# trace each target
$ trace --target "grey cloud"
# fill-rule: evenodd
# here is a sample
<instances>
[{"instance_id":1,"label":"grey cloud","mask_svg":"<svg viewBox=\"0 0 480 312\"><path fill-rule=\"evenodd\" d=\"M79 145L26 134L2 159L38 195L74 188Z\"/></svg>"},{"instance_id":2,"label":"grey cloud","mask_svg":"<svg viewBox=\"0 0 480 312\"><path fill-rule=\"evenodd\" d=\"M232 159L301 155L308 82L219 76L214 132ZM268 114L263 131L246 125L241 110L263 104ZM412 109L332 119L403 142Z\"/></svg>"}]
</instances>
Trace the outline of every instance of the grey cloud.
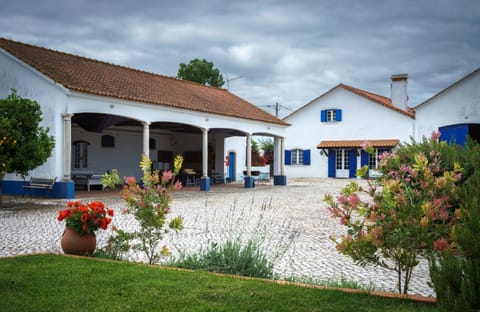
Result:
<instances>
[{"instance_id":1,"label":"grey cloud","mask_svg":"<svg viewBox=\"0 0 480 312\"><path fill-rule=\"evenodd\" d=\"M248 0L237 2L214 0L203 1L183 0L173 2L149 0L135 1L80 0L8 1L0 0L0 36L167 75L175 76L180 63L195 58L208 58L228 77L243 76L230 84L231 91L257 105L264 106L280 100L284 106L297 107L306 103L339 83L345 83L377 93L388 96L390 74L409 73L410 104L415 105L477 68L480 63L480 2L473 0L407 0L403 1L383 0L361 1L350 0L328 1L261 1Z\"/></svg>"}]
</instances>

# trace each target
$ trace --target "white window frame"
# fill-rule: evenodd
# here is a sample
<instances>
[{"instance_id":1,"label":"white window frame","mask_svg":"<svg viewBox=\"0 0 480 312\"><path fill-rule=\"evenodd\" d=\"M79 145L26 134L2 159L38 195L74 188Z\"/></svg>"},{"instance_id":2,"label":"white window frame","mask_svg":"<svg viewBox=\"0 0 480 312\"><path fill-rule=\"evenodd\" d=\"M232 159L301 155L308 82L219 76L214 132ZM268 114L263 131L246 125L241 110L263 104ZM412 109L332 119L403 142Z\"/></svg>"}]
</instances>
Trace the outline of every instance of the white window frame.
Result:
<instances>
[{"instance_id":1,"label":"white window frame","mask_svg":"<svg viewBox=\"0 0 480 312\"><path fill-rule=\"evenodd\" d=\"M336 162L336 170L348 170L350 169L349 154L349 150L347 149L338 149L334 152L336 152L336 158L335 156Z\"/></svg>"},{"instance_id":2,"label":"white window frame","mask_svg":"<svg viewBox=\"0 0 480 312\"><path fill-rule=\"evenodd\" d=\"M78 142L74 142L73 147L73 168L76 169L83 169L88 168L88 147L89 143L87 142L80 141Z\"/></svg>"},{"instance_id":3,"label":"white window frame","mask_svg":"<svg viewBox=\"0 0 480 312\"><path fill-rule=\"evenodd\" d=\"M337 121L337 109L327 109L326 112L326 122L330 122Z\"/></svg>"},{"instance_id":4,"label":"white window frame","mask_svg":"<svg viewBox=\"0 0 480 312\"><path fill-rule=\"evenodd\" d=\"M304 153L303 149L292 149L291 152L291 165L303 165L303 161Z\"/></svg>"}]
</instances>

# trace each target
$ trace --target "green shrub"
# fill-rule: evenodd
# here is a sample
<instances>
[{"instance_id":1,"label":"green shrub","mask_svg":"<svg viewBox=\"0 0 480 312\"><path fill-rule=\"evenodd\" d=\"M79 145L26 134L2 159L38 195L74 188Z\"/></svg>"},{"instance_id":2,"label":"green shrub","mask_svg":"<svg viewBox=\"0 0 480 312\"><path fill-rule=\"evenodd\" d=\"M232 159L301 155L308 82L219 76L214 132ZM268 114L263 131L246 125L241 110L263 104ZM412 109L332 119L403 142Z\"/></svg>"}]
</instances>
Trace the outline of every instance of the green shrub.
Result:
<instances>
[{"instance_id":1,"label":"green shrub","mask_svg":"<svg viewBox=\"0 0 480 312\"><path fill-rule=\"evenodd\" d=\"M437 295L438 305L442 310L449 311L478 311L480 308L480 210L480 202L477 195L480 188L480 171L478 168L466 181L461 187L460 197L461 209L461 218L462 222L455 227L453 236L457 246L439 255L438 259L433 258L431 262L431 278Z\"/></svg>"},{"instance_id":2,"label":"green shrub","mask_svg":"<svg viewBox=\"0 0 480 312\"><path fill-rule=\"evenodd\" d=\"M243 246L238 239L236 240L229 240L222 245L213 242L208 249L195 254L190 255L182 254L179 259L170 263L171 266L192 269L198 269L213 272L239 275L252 277L269 278L273 278L273 265L263 252L258 242L252 239Z\"/></svg>"},{"instance_id":3,"label":"green shrub","mask_svg":"<svg viewBox=\"0 0 480 312\"><path fill-rule=\"evenodd\" d=\"M127 259L127 255L131 247L131 242L134 238L134 235L119 229L115 229L115 235L111 235L107 241L107 245L102 248L96 250L93 256L99 258L103 258L115 260L122 260L122 261Z\"/></svg>"}]
</instances>

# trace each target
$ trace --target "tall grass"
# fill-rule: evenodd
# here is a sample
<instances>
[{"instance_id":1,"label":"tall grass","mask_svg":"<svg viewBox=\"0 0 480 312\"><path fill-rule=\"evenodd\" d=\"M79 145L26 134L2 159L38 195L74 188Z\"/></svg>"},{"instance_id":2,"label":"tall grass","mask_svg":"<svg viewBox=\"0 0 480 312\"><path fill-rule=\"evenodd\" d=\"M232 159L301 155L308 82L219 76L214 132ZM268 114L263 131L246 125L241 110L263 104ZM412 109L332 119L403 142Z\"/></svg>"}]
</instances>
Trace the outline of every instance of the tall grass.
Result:
<instances>
[{"instance_id":1,"label":"tall grass","mask_svg":"<svg viewBox=\"0 0 480 312\"><path fill-rule=\"evenodd\" d=\"M278 218L269 218L269 214L273 212L271 198L262 201L259 208L255 208L255 201L253 197L249 208L239 208L236 199L229 209L223 224L223 228L212 227L207 218L204 233L207 237L213 231L220 232L223 239L218 240L204 239L198 241L207 241L207 245L202 245L198 251L179 250L179 257L167 263L172 266L193 269L255 277L274 278L274 266L294 243L299 234L299 230L292 228L291 219L285 219L278 224ZM275 239L267 234L270 226L275 226L281 228L281 234ZM205 203L206 210L209 203Z\"/></svg>"},{"instance_id":2,"label":"tall grass","mask_svg":"<svg viewBox=\"0 0 480 312\"><path fill-rule=\"evenodd\" d=\"M233 241L229 240L220 246L213 242L207 250L196 253L190 255L183 253L178 260L172 262L170 266L192 269L198 269L212 272L241 275L245 276L265 278L273 278L273 264L262 251L258 243L254 240L250 240L244 245L238 240Z\"/></svg>"}]
</instances>

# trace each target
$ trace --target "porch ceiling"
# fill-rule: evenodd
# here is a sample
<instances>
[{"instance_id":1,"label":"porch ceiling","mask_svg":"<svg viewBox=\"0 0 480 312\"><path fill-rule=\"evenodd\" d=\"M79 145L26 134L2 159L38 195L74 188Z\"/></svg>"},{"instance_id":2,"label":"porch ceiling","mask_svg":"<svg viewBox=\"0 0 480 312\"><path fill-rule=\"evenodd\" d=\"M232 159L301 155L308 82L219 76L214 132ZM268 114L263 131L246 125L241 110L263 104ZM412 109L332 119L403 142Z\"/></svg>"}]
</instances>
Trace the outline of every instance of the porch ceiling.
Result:
<instances>
[{"instance_id":1,"label":"porch ceiling","mask_svg":"<svg viewBox=\"0 0 480 312\"><path fill-rule=\"evenodd\" d=\"M105 114L91 113L83 113L79 114L75 114L72 119L72 122L77 124L86 131L93 132L100 132L112 126L121 127L143 127L142 123L136 120L124 117ZM185 124L170 122L153 122L149 128L152 129L175 133L183 133L198 134L202 133L200 128ZM234 129L220 128L209 129L209 133L223 133L232 136L241 136L246 135L242 132Z\"/></svg>"}]
</instances>

